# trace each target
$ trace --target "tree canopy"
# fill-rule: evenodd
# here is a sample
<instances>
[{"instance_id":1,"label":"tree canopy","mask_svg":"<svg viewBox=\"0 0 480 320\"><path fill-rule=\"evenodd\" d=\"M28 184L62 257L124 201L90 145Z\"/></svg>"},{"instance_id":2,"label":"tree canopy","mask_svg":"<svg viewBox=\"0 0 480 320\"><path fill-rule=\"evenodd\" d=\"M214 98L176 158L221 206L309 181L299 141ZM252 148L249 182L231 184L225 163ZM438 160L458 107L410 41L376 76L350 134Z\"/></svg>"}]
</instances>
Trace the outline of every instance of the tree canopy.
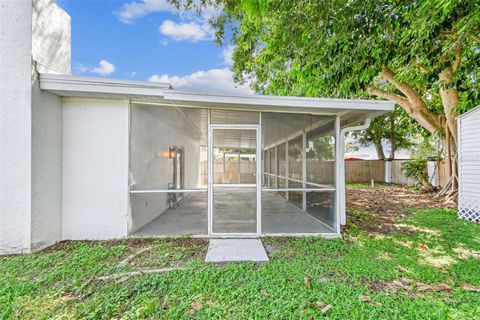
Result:
<instances>
[{"instance_id":1,"label":"tree canopy","mask_svg":"<svg viewBox=\"0 0 480 320\"><path fill-rule=\"evenodd\" d=\"M233 54L235 79L240 82L249 82L257 92L282 95L317 96L341 98L362 98L373 95L393 101L404 108L409 115L431 133L444 131L446 121L455 141L456 130L455 115L479 104L480 46L480 9L478 0L417 0L403 1L395 0L239 0L204 0L201 4L223 6L223 13L211 22L216 31L216 38L219 43L226 41L230 33L235 49Z\"/></svg>"},{"instance_id":2,"label":"tree canopy","mask_svg":"<svg viewBox=\"0 0 480 320\"><path fill-rule=\"evenodd\" d=\"M256 92L280 95L316 96L339 98L362 98L374 96L392 101L403 108L407 114L430 133L444 138L448 156L449 168L453 168L450 182L453 194L456 189L456 166L452 165L457 143L456 116L480 104L480 2L476 0L198 0L171 0L180 7L187 8L195 5L200 10L206 6L215 6L223 9L223 13L211 19L218 43L232 42L235 47L233 54L235 80L241 83L248 82Z\"/></svg>"}]
</instances>

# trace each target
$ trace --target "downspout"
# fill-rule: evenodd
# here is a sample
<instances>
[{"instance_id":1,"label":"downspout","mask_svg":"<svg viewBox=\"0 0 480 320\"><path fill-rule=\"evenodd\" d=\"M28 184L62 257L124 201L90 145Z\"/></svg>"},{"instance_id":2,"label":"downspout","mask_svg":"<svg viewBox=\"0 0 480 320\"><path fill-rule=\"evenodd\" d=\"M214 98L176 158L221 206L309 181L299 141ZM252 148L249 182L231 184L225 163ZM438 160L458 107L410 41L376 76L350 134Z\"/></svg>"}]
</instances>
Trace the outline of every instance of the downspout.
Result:
<instances>
[{"instance_id":1,"label":"downspout","mask_svg":"<svg viewBox=\"0 0 480 320\"><path fill-rule=\"evenodd\" d=\"M366 118L363 124L357 126L347 127L340 130L340 140L339 142L340 146L341 158L339 159L340 163L339 169L339 180L341 185L338 191L340 191L339 207L340 211L340 224L345 226L346 222L346 191L345 184L346 186L345 175L345 162L344 158L345 152L345 136L347 132L358 131L367 129L371 123L371 118Z\"/></svg>"}]
</instances>

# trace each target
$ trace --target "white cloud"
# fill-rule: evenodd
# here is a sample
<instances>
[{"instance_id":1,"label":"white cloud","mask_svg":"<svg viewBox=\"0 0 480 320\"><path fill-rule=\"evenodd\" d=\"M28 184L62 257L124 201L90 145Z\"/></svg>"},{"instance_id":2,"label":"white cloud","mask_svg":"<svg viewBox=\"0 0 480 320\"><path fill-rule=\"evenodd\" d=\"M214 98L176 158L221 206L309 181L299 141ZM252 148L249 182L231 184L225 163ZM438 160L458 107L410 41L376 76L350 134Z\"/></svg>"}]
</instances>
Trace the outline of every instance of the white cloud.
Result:
<instances>
[{"instance_id":1,"label":"white cloud","mask_svg":"<svg viewBox=\"0 0 480 320\"><path fill-rule=\"evenodd\" d=\"M93 68L90 70L92 73L96 73L102 75L108 75L114 72L115 70L115 66L111 63L106 60L101 60L98 67Z\"/></svg>"},{"instance_id":2,"label":"white cloud","mask_svg":"<svg viewBox=\"0 0 480 320\"><path fill-rule=\"evenodd\" d=\"M195 42L204 40L208 40L212 39L213 31L211 27L207 23L201 24L195 22L183 23L176 23L170 20L166 20L159 26L159 32L163 35L173 39L177 41L190 41Z\"/></svg>"},{"instance_id":3,"label":"white cloud","mask_svg":"<svg viewBox=\"0 0 480 320\"><path fill-rule=\"evenodd\" d=\"M84 73L89 71L89 68L82 64L77 64L79 65L75 68L79 71L77 72Z\"/></svg>"},{"instance_id":4,"label":"white cloud","mask_svg":"<svg viewBox=\"0 0 480 320\"><path fill-rule=\"evenodd\" d=\"M232 66L233 64L233 59L232 54L233 56L234 46L232 45L229 46L223 49L221 56L224 64L228 66Z\"/></svg>"},{"instance_id":5,"label":"white cloud","mask_svg":"<svg viewBox=\"0 0 480 320\"><path fill-rule=\"evenodd\" d=\"M115 12L118 18L121 22L130 24L135 22L135 20L155 12L167 12L175 14L180 12L167 0L137 0L123 4L119 10ZM217 8L209 5L202 8L200 20L205 21L221 12L222 8ZM192 9L192 10L182 13L184 17L190 20L194 20L197 13L193 9L200 4L200 0L193 0Z\"/></svg>"},{"instance_id":6,"label":"white cloud","mask_svg":"<svg viewBox=\"0 0 480 320\"><path fill-rule=\"evenodd\" d=\"M168 40L164 39L160 41L160 44L163 46L168 46L169 43Z\"/></svg>"},{"instance_id":7,"label":"white cloud","mask_svg":"<svg viewBox=\"0 0 480 320\"><path fill-rule=\"evenodd\" d=\"M114 65L108 61L104 59L102 59L97 67L89 67L82 64L78 65L77 69L78 69L79 72L84 73L86 72L99 74L104 76L112 74L116 69Z\"/></svg>"},{"instance_id":8,"label":"white cloud","mask_svg":"<svg viewBox=\"0 0 480 320\"><path fill-rule=\"evenodd\" d=\"M115 13L120 21L126 23L133 23L137 19L147 15L151 13L158 12L169 12L173 13L177 12L176 8L167 0L143 0L139 1L134 1L127 3L123 4L121 8Z\"/></svg>"},{"instance_id":9,"label":"white cloud","mask_svg":"<svg viewBox=\"0 0 480 320\"><path fill-rule=\"evenodd\" d=\"M183 76L170 76L166 74L162 75L154 75L149 78L149 81L156 82L168 82L176 89L190 91L215 93L238 94L254 94L249 87L244 85L240 86L234 83L232 71L227 68L222 68L220 69L210 69L206 71L198 71L189 75Z\"/></svg>"}]
</instances>

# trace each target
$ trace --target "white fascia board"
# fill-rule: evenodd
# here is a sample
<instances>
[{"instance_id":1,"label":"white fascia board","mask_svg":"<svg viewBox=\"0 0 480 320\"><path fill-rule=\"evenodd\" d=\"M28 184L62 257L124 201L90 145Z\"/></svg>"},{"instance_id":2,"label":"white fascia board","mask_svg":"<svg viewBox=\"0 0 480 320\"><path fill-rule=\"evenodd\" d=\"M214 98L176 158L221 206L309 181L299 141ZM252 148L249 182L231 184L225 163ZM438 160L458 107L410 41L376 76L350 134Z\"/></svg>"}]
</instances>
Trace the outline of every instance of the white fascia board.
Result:
<instances>
[{"instance_id":1,"label":"white fascia board","mask_svg":"<svg viewBox=\"0 0 480 320\"><path fill-rule=\"evenodd\" d=\"M227 95L209 94L189 92L183 92L175 90L165 90L165 100L171 100L177 102L188 102L192 103L197 102L210 104L239 105L244 105L278 107L310 108L321 109L352 110L381 111L388 112L393 110L394 103L389 101L352 99L337 99L281 96L253 95Z\"/></svg>"},{"instance_id":2,"label":"white fascia board","mask_svg":"<svg viewBox=\"0 0 480 320\"><path fill-rule=\"evenodd\" d=\"M99 93L127 95L149 96L163 98L163 94L164 90L172 88L169 83L164 83L141 81L122 80L91 77L83 77L68 75L40 74L40 87L41 89L54 92L60 95L70 96L72 92L87 93ZM65 91L65 95L61 93Z\"/></svg>"}]
</instances>

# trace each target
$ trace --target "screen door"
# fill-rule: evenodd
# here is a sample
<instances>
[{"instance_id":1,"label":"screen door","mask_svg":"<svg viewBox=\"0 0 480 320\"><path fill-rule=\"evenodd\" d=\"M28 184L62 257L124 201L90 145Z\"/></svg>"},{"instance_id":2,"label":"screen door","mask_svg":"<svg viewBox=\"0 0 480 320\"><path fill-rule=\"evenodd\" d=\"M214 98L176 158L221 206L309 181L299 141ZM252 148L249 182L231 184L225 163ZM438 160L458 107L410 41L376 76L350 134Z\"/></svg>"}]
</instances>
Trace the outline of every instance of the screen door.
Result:
<instances>
[{"instance_id":1,"label":"screen door","mask_svg":"<svg viewBox=\"0 0 480 320\"><path fill-rule=\"evenodd\" d=\"M260 208L259 201L260 167L258 147L258 126L246 125L211 125L211 172L210 179L212 179L211 188L211 235L254 235L260 233Z\"/></svg>"}]
</instances>

